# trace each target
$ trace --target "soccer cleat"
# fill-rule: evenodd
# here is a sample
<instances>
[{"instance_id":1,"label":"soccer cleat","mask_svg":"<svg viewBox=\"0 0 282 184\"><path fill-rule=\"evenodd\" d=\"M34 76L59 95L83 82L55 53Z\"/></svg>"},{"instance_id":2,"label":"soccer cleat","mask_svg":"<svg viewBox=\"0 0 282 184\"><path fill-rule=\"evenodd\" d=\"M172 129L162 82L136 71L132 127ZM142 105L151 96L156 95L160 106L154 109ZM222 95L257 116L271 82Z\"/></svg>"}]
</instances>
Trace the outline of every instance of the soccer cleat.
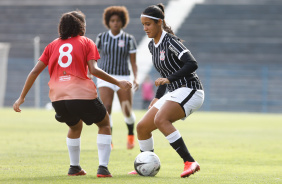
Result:
<instances>
[{"instance_id":1,"label":"soccer cleat","mask_svg":"<svg viewBox=\"0 0 282 184\"><path fill-rule=\"evenodd\" d=\"M200 166L196 161L194 162L190 162L186 161L184 164L184 170L181 174L182 179L183 178L188 177L192 174L193 174L198 171L200 170Z\"/></svg>"},{"instance_id":2,"label":"soccer cleat","mask_svg":"<svg viewBox=\"0 0 282 184\"><path fill-rule=\"evenodd\" d=\"M103 166L99 166L98 170L97 171L97 177L112 177L112 176L107 167Z\"/></svg>"},{"instance_id":3,"label":"soccer cleat","mask_svg":"<svg viewBox=\"0 0 282 184\"><path fill-rule=\"evenodd\" d=\"M132 171L127 174L133 175L137 175L138 173L134 170Z\"/></svg>"},{"instance_id":4,"label":"soccer cleat","mask_svg":"<svg viewBox=\"0 0 282 184\"><path fill-rule=\"evenodd\" d=\"M86 171L84 170L79 166L73 166L71 165L69 169L68 174L69 176L73 176L86 175Z\"/></svg>"},{"instance_id":5,"label":"soccer cleat","mask_svg":"<svg viewBox=\"0 0 282 184\"><path fill-rule=\"evenodd\" d=\"M127 140L127 149L133 149L135 145L134 140L134 135L128 135Z\"/></svg>"}]
</instances>

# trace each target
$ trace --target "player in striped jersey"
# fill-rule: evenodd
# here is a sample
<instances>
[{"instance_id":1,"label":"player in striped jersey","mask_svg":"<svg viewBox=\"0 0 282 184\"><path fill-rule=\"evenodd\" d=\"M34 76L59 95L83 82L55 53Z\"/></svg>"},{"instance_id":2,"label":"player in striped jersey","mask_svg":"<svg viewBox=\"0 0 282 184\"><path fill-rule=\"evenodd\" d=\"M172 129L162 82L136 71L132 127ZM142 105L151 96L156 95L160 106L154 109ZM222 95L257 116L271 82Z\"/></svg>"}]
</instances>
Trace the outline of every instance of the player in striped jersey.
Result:
<instances>
[{"instance_id":1,"label":"player in striped jersey","mask_svg":"<svg viewBox=\"0 0 282 184\"><path fill-rule=\"evenodd\" d=\"M104 9L103 19L105 27L109 29L108 31L99 34L96 39L96 44L102 58L98 62L98 66L103 70L112 76L118 79L125 79L130 81L130 71L128 61L129 57L133 72L133 84L134 90L137 90L139 85L137 79L136 51L136 47L137 47L135 39L133 36L123 31L122 28L126 27L129 21L129 15L126 7L122 6L112 6ZM116 91L122 108L122 111L125 117L125 122L128 128L127 145L128 150L134 147L134 131L135 116L132 110L132 90L125 90L121 89L117 86L109 83L101 79L97 79L97 84L99 91L100 97L104 104L109 114L111 115L112 106L114 94ZM111 128L113 123L110 117L111 124Z\"/></svg>"},{"instance_id":2,"label":"player in striped jersey","mask_svg":"<svg viewBox=\"0 0 282 184\"><path fill-rule=\"evenodd\" d=\"M152 5L145 9L141 15L141 21L145 31L149 38L152 38L149 44L149 49L152 55L153 64L162 77L155 80L155 85L159 86L155 97L150 104L151 107L145 115L137 125L137 131L140 148L141 151L154 151L152 131L159 129L166 137L170 144L184 161L184 170L181 175L181 177L187 177L199 170L200 170L200 166L194 159L189 152L178 130L172 124L179 119L183 120L195 111L200 108L204 100L204 93L202 85L198 77L195 72L198 67L195 59L187 48L181 43L180 39L176 37L171 29L166 24L164 18L164 7L161 3L157 5ZM166 87L169 92L165 95Z\"/></svg>"}]
</instances>

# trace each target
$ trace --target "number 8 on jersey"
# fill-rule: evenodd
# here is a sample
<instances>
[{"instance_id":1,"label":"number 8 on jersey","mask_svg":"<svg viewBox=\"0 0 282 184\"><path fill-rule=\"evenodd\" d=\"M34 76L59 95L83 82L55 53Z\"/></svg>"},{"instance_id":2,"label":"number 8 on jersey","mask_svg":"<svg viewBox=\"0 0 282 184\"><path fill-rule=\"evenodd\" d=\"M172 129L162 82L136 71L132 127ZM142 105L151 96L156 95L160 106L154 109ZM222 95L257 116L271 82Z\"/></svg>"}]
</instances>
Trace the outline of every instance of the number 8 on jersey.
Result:
<instances>
[{"instance_id":1,"label":"number 8 on jersey","mask_svg":"<svg viewBox=\"0 0 282 184\"><path fill-rule=\"evenodd\" d=\"M72 62L72 55L70 53L72 52L73 48L73 46L71 44L67 43L63 44L59 49L59 53L60 53L58 61L58 63L61 67L65 68L69 66ZM62 59L65 55L67 58L67 62L65 63L63 63ZM68 48L68 49L65 53L63 49L66 47Z\"/></svg>"}]
</instances>

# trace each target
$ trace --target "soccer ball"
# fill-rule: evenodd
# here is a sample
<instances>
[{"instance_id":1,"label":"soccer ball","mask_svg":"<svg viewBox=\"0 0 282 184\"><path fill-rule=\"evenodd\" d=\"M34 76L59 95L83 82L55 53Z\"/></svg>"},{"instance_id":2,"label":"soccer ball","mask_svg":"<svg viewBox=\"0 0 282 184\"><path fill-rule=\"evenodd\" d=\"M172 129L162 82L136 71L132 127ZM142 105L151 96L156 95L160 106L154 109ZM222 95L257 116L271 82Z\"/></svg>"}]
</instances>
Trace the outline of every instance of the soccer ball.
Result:
<instances>
[{"instance_id":1,"label":"soccer ball","mask_svg":"<svg viewBox=\"0 0 282 184\"><path fill-rule=\"evenodd\" d=\"M153 152L147 151L143 152L140 152L142 153L138 154L134 162L134 167L137 173L142 176L154 176L159 172L160 168L160 160L158 156Z\"/></svg>"}]
</instances>

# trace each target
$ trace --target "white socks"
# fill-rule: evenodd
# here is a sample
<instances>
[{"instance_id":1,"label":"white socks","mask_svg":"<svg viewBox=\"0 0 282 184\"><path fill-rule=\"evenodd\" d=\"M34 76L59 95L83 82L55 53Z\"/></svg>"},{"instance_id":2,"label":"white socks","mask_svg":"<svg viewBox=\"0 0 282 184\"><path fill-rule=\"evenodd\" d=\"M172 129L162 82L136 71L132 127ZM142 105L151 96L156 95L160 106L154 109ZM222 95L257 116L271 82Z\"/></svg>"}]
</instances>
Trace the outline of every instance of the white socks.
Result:
<instances>
[{"instance_id":1,"label":"white socks","mask_svg":"<svg viewBox=\"0 0 282 184\"><path fill-rule=\"evenodd\" d=\"M173 143L174 142L180 138L181 138L181 135L177 129L176 131L175 131L167 136L166 139L170 142L168 143Z\"/></svg>"},{"instance_id":2,"label":"white socks","mask_svg":"<svg viewBox=\"0 0 282 184\"><path fill-rule=\"evenodd\" d=\"M152 137L146 140L138 140L141 152L142 151L150 151L154 150L154 144L153 135Z\"/></svg>"},{"instance_id":3,"label":"white socks","mask_svg":"<svg viewBox=\"0 0 282 184\"><path fill-rule=\"evenodd\" d=\"M135 123L136 118L134 112L132 112L130 116L131 117L125 117L124 119L126 123L126 124L130 125Z\"/></svg>"},{"instance_id":4,"label":"white socks","mask_svg":"<svg viewBox=\"0 0 282 184\"><path fill-rule=\"evenodd\" d=\"M107 167L109 162L109 159L111 151L111 145L112 135L100 134L98 134L97 137L98 154L99 160L99 165Z\"/></svg>"},{"instance_id":5,"label":"white socks","mask_svg":"<svg viewBox=\"0 0 282 184\"><path fill-rule=\"evenodd\" d=\"M71 139L67 137L66 141L69 152L70 161L70 165L75 166L79 166L80 156L80 138L75 139Z\"/></svg>"},{"instance_id":6,"label":"white socks","mask_svg":"<svg viewBox=\"0 0 282 184\"><path fill-rule=\"evenodd\" d=\"M111 135L99 134L98 133L97 138L98 153L99 161L99 165L107 167L109 162L109 159L111 151L111 141L112 137ZM70 164L70 165L75 166L79 166L80 156L80 138L74 139L68 138L66 139L68 150L69 150Z\"/></svg>"},{"instance_id":7,"label":"white socks","mask_svg":"<svg viewBox=\"0 0 282 184\"><path fill-rule=\"evenodd\" d=\"M141 152L142 151L150 151L154 150L154 144L153 135L152 137L146 140L138 140ZM166 139L170 142L168 143L172 143L174 142L180 138L181 138L181 136L178 130L176 130L176 131L167 136Z\"/></svg>"}]
</instances>

